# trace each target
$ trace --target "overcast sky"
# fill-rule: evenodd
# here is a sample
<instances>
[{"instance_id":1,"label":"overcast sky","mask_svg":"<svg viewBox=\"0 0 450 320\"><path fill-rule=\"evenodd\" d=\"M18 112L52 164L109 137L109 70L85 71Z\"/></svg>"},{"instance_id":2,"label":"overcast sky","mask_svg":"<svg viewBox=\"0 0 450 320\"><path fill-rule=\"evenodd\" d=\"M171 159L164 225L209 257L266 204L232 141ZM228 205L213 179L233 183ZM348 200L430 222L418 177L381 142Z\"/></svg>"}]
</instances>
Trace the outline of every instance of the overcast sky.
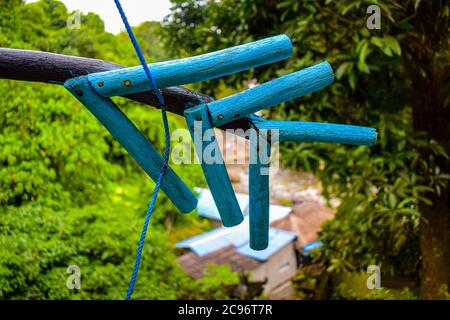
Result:
<instances>
[{"instance_id":1,"label":"overcast sky","mask_svg":"<svg viewBox=\"0 0 450 320\"><path fill-rule=\"evenodd\" d=\"M93 12L98 14L105 23L105 28L107 32L118 33L123 29L123 24L113 0L60 0L65 4L69 11L78 10L84 13ZM170 11L170 0L121 0L121 3L131 25L135 26L145 21L161 21ZM33 2L38 0L26 0L26 2Z\"/></svg>"}]
</instances>

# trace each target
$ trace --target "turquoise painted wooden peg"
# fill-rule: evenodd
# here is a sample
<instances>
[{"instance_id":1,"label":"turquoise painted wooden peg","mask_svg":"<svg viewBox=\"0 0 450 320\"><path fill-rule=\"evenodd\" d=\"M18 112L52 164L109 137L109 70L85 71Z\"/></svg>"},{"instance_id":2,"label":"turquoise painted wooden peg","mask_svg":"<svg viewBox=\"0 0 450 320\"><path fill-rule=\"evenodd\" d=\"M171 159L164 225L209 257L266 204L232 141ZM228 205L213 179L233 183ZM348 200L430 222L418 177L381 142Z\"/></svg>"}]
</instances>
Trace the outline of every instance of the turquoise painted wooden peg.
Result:
<instances>
[{"instance_id":1,"label":"turquoise painted wooden peg","mask_svg":"<svg viewBox=\"0 0 450 320\"><path fill-rule=\"evenodd\" d=\"M285 34L276 36L234 47L210 53L178 60L157 63L149 65L158 88L162 88L203 81L235 73L286 59L292 55L292 45L290 40ZM102 96L109 97L147 91L151 90L150 85L143 70L142 66L136 67L91 74L88 77L91 84Z\"/></svg>"},{"instance_id":2,"label":"turquoise painted wooden peg","mask_svg":"<svg viewBox=\"0 0 450 320\"><path fill-rule=\"evenodd\" d=\"M219 148L216 139L210 119L206 104L201 105L185 110L185 118L193 140L195 149L199 159L208 185L222 220L224 226L229 227L235 226L239 224L243 221L243 215L240 208L233 189ZM206 137L209 133L208 142Z\"/></svg>"},{"instance_id":3,"label":"turquoise painted wooden peg","mask_svg":"<svg viewBox=\"0 0 450 320\"><path fill-rule=\"evenodd\" d=\"M253 126L250 133L250 153L249 176L249 230L250 238L249 245L252 250L263 250L267 248L269 240L269 225L270 221L269 214L270 203L269 188L269 177L268 172L270 168L270 162L263 162L260 157L265 155L268 161L270 157L270 143L265 141L270 141L270 135L264 134L276 130L279 142L293 141L304 142L326 142L350 144L363 145L371 145L376 142L377 135L376 130L372 128L347 125L340 125L334 124L291 121L272 121L250 114L249 118Z\"/></svg>"},{"instance_id":4,"label":"turquoise painted wooden peg","mask_svg":"<svg viewBox=\"0 0 450 320\"><path fill-rule=\"evenodd\" d=\"M77 99L87 107L90 111L106 128L153 180L157 180L162 164L162 158L145 137L117 106L108 98L101 97L91 86L85 76L68 80L64 85ZM170 167L169 167L161 185L162 189L167 196L182 213L187 213L193 210L197 204L197 199L191 191L175 173Z\"/></svg>"},{"instance_id":5,"label":"turquoise painted wooden peg","mask_svg":"<svg viewBox=\"0 0 450 320\"><path fill-rule=\"evenodd\" d=\"M377 133L374 128L359 126L311 122L289 121L277 121L267 120L263 118L252 116L252 123L260 130L278 130L279 140L281 142L291 141L302 142L322 142L348 144L361 145L365 145L370 146L374 144L377 138Z\"/></svg>"},{"instance_id":6,"label":"turquoise painted wooden peg","mask_svg":"<svg viewBox=\"0 0 450 320\"><path fill-rule=\"evenodd\" d=\"M214 126L220 126L258 111L305 95L321 89L331 84L335 78L331 67L329 63L325 61L308 68L281 77L262 84L247 90L224 98L220 100L209 103L209 109Z\"/></svg>"},{"instance_id":7,"label":"turquoise painted wooden peg","mask_svg":"<svg viewBox=\"0 0 450 320\"><path fill-rule=\"evenodd\" d=\"M270 158L271 146L268 137L267 130L256 131L255 129L251 129L250 136L250 153L249 176L249 244L251 249L258 250L262 250L266 249L269 243L269 209L270 205L269 186L269 180Z\"/></svg>"},{"instance_id":8,"label":"turquoise painted wooden peg","mask_svg":"<svg viewBox=\"0 0 450 320\"><path fill-rule=\"evenodd\" d=\"M287 141L312 142L329 142L362 145L372 145L375 141L378 133L372 128L344 125L321 123L281 121L271 121L252 115L256 111L274 106L319 90L331 84L334 79L333 71L329 63L325 61L308 68L278 78L237 94L207 104L203 103L185 110L184 114L206 179L224 225L228 227L237 225L244 220L230 180L212 128L246 117L252 128L251 133L258 135L256 140L250 139L249 195L250 247L255 250L263 250L268 247L269 235L269 201L270 135L266 135L267 139L261 139L261 134L276 131L280 142ZM157 178L163 159L132 123L108 97L150 91L150 85L142 67L135 67L118 70L92 74L67 81L65 85L103 124L153 179ZM251 43L195 57L155 64L150 66L158 88L173 86L216 78L285 59L292 55L292 44L287 36L281 35ZM182 212L189 212L196 206L197 200L186 186L169 167L161 188Z\"/></svg>"}]
</instances>

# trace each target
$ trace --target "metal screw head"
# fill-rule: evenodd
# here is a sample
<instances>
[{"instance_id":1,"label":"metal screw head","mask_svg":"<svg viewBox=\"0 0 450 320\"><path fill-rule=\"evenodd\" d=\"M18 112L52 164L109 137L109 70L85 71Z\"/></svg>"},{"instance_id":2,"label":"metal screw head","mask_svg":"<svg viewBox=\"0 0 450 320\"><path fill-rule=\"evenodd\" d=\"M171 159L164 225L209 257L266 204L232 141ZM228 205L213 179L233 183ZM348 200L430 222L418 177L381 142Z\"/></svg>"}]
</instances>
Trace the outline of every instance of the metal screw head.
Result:
<instances>
[{"instance_id":1,"label":"metal screw head","mask_svg":"<svg viewBox=\"0 0 450 320\"><path fill-rule=\"evenodd\" d=\"M100 87L103 87L104 86L104 82L102 81L98 81L97 85Z\"/></svg>"},{"instance_id":2,"label":"metal screw head","mask_svg":"<svg viewBox=\"0 0 450 320\"><path fill-rule=\"evenodd\" d=\"M225 117L221 114L219 114L217 118L218 118L219 121L223 119Z\"/></svg>"},{"instance_id":3,"label":"metal screw head","mask_svg":"<svg viewBox=\"0 0 450 320\"><path fill-rule=\"evenodd\" d=\"M84 93L80 90L75 90L75 94L78 96L82 96L83 94Z\"/></svg>"},{"instance_id":4,"label":"metal screw head","mask_svg":"<svg viewBox=\"0 0 450 320\"><path fill-rule=\"evenodd\" d=\"M130 80L125 80L123 83L125 87L131 87L132 84Z\"/></svg>"}]
</instances>

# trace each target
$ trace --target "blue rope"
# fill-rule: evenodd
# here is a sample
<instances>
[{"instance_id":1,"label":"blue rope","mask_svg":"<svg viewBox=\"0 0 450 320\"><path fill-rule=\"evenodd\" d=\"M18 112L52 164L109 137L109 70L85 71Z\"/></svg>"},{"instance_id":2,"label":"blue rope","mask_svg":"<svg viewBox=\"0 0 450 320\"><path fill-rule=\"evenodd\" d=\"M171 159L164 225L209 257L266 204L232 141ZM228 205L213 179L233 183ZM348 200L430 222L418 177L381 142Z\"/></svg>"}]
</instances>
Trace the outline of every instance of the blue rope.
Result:
<instances>
[{"instance_id":1,"label":"blue rope","mask_svg":"<svg viewBox=\"0 0 450 320\"><path fill-rule=\"evenodd\" d=\"M140 62L151 85L153 91L156 95L160 105L161 105L162 116L165 133L165 151L161 171L156 183L148 210L147 211L138 246L133 272L130 281L126 296L126 300L130 300L131 296L133 292L141 260L141 257L144 244L149 223L157 197L160 187L162 181L167 169L170 147L170 138L168 122L167 118L165 101L152 76L149 68L131 28L119 0L114 0L114 1L123 21L129 37L133 45Z\"/></svg>"}]
</instances>

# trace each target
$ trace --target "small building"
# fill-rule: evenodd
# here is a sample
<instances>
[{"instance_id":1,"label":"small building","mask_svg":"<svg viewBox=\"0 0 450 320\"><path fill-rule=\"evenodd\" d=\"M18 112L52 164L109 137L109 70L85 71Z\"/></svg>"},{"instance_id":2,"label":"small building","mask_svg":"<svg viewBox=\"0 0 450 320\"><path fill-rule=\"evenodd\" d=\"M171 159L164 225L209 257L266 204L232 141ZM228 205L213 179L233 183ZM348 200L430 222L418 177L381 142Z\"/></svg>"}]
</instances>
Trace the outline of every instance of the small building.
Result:
<instances>
[{"instance_id":1,"label":"small building","mask_svg":"<svg viewBox=\"0 0 450 320\"><path fill-rule=\"evenodd\" d=\"M322 218L328 218L333 215L330 209L320 212L325 210L319 206L310 205L304 210L308 219L304 220L298 210L289 207L277 205L270 205L269 212L270 216L269 245L265 250L258 251L250 249L249 244L248 195L242 194L236 195L245 219L239 226L226 228L220 225L220 217L209 190L196 188L199 193L198 211L200 215L213 221L217 227L210 231L184 240L176 244L176 248L185 248L187 252L178 258L184 270L193 278L200 278L208 264L229 264L232 270L239 273L248 272L252 281L259 282L266 282L264 287L266 294L273 298L286 298L290 292L290 280L297 272L299 264L299 254L309 250L310 244L317 239L317 232L323 219L318 223L314 223L312 214L315 214ZM303 232L306 226L312 232Z\"/></svg>"},{"instance_id":2,"label":"small building","mask_svg":"<svg viewBox=\"0 0 450 320\"><path fill-rule=\"evenodd\" d=\"M274 228L269 229L270 244L267 249L259 251L250 249L248 243L248 216L239 226L230 228L220 227L177 243L175 247L189 249L190 252L180 257L179 260L185 271L194 278L198 278L202 276L205 269L208 264L229 264L232 270L240 273L246 271L250 272L251 280L261 282L268 280L265 286L265 290L270 291L288 280L297 273L297 261L295 247L296 234L294 233Z\"/></svg>"}]
</instances>

